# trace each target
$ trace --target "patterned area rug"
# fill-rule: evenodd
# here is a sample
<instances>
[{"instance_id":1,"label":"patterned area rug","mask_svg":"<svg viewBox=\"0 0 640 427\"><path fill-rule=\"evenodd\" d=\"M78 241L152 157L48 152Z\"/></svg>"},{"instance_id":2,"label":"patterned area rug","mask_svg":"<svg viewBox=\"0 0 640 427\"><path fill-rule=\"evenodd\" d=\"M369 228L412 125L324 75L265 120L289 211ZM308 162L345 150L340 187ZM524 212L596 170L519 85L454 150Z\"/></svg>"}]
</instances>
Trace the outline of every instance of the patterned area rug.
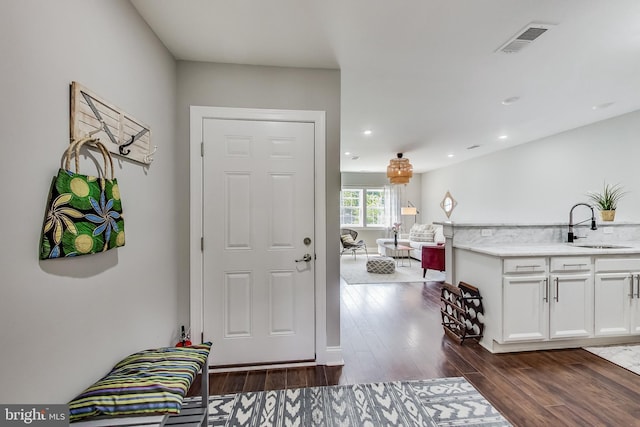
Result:
<instances>
[{"instance_id":1,"label":"patterned area rug","mask_svg":"<svg viewBox=\"0 0 640 427\"><path fill-rule=\"evenodd\" d=\"M232 394L220 396L210 396L209 413L209 426L372 426L511 426L496 410L470 383L461 377L411 381L305 388ZM198 401L198 397L187 399Z\"/></svg>"},{"instance_id":2,"label":"patterned area rug","mask_svg":"<svg viewBox=\"0 0 640 427\"><path fill-rule=\"evenodd\" d=\"M399 261L393 274L384 274L368 273L366 267L367 257L362 254L358 254L355 260L350 254L344 253L341 258L341 266L340 274L348 284L383 283L389 283L393 282L397 283L412 282L435 281L445 281L445 273L433 270L427 270L426 277L422 277L423 272L420 261L413 259L410 261L411 267L407 259ZM378 255L369 254L370 258Z\"/></svg>"},{"instance_id":3,"label":"patterned area rug","mask_svg":"<svg viewBox=\"0 0 640 427\"><path fill-rule=\"evenodd\" d=\"M585 347L584 349L626 369L640 375L640 345L621 345L617 346Z\"/></svg>"}]
</instances>

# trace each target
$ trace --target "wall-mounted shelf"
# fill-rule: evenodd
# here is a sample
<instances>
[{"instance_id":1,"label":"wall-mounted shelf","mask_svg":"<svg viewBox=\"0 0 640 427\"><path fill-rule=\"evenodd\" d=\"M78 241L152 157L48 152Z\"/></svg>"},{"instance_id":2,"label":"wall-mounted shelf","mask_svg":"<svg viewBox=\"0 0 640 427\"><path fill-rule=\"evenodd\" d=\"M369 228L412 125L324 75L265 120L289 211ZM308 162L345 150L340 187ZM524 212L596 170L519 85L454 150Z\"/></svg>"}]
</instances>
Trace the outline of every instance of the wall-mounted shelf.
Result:
<instances>
[{"instance_id":1,"label":"wall-mounted shelf","mask_svg":"<svg viewBox=\"0 0 640 427\"><path fill-rule=\"evenodd\" d=\"M102 98L77 82L71 82L71 113L70 128L71 140L78 140L87 136L92 136L99 139L112 154L147 165L153 161L152 154L156 152L157 146L152 151L150 146L151 134L150 127Z\"/></svg>"}]
</instances>

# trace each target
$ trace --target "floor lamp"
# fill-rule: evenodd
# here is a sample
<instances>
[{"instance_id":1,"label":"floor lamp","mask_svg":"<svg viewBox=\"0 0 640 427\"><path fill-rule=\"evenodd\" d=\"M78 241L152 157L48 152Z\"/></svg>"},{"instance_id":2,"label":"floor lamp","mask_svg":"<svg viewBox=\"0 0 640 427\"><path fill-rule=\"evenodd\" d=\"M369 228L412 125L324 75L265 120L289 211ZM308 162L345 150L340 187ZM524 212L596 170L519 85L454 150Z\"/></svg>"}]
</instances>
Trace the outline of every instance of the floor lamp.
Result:
<instances>
[{"instance_id":1,"label":"floor lamp","mask_svg":"<svg viewBox=\"0 0 640 427\"><path fill-rule=\"evenodd\" d=\"M412 206L402 207L401 208L401 216L414 216L414 225L417 221L417 216L418 212L416 207L411 204L411 202L407 202Z\"/></svg>"}]
</instances>

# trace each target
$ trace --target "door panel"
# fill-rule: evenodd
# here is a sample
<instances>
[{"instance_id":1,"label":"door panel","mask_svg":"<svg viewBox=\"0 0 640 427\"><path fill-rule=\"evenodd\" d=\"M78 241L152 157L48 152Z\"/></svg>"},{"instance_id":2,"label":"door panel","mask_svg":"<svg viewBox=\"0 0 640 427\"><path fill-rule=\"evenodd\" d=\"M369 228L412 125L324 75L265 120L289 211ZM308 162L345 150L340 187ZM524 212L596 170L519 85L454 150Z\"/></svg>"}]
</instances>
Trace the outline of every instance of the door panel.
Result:
<instances>
[{"instance_id":1,"label":"door panel","mask_svg":"<svg viewBox=\"0 0 640 427\"><path fill-rule=\"evenodd\" d=\"M295 334L295 275L290 272L272 272L270 280L270 333L280 335Z\"/></svg>"},{"instance_id":2,"label":"door panel","mask_svg":"<svg viewBox=\"0 0 640 427\"><path fill-rule=\"evenodd\" d=\"M213 340L212 365L256 364L298 360L314 360L315 353L314 261L295 262L307 253L314 255L314 123L210 119L205 119L203 125L204 154L203 159L203 229L204 239L203 262L203 322L205 340ZM308 246L303 243L306 236L313 242Z\"/></svg>"},{"instance_id":3,"label":"door panel","mask_svg":"<svg viewBox=\"0 0 640 427\"><path fill-rule=\"evenodd\" d=\"M233 273L225 274L224 291L224 296L223 300L225 303L224 311L227 315L225 319L225 338L240 337L246 337L251 336L252 312L251 308L252 278L250 273L237 272Z\"/></svg>"},{"instance_id":4,"label":"door panel","mask_svg":"<svg viewBox=\"0 0 640 427\"><path fill-rule=\"evenodd\" d=\"M224 176L225 183L224 204L226 207L224 223L226 224L225 245L227 249L251 249L251 192L252 188L251 175L238 173L229 173Z\"/></svg>"}]
</instances>

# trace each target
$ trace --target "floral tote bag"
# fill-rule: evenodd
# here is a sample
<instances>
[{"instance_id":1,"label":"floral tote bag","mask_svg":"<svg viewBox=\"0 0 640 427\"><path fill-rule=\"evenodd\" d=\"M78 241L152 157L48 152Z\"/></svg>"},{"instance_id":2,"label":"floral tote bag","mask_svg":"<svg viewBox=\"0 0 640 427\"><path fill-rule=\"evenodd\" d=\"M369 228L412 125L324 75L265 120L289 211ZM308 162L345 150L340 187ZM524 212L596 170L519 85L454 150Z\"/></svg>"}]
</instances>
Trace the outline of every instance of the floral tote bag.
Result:
<instances>
[{"instance_id":1,"label":"floral tote bag","mask_svg":"<svg viewBox=\"0 0 640 427\"><path fill-rule=\"evenodd\" d=\"M85 138L71 143L64 155L64 165L53 179L48 198L42 232L40 251L40 259L52 259L98 253L125 245L124 222L119 186L114 175L113 161L109 152L99 140L92 138ZM84 146L91 146L97 148L103 158L104 166L102 177L80 174L79 150ZM71 157L75 157L75 170L71 171Z\"/></svg>"}]
</instances>

